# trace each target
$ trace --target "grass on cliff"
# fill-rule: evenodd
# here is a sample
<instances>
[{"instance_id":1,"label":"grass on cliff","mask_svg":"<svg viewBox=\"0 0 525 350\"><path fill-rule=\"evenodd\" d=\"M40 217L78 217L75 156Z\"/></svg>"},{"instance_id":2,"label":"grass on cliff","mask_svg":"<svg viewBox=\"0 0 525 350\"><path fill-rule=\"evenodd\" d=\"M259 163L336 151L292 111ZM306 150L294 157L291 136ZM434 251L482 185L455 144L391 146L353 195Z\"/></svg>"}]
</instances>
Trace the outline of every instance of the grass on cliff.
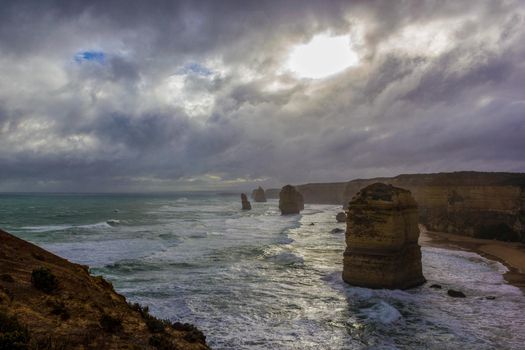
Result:
<instances>
[{"instance_id":1,"label":"grass on cliff","mask_svg":"<svg viewBox=\"0 0 525 350\"><path fill-rule=\"evenodd\" d=\"M170 320L162 320L157 318L153 316L149 313L149 309L147 306L143 306L138 303L128 303L131 308L135 311L140 313L148 328L152 333L161 333L165 331L165 327L170 325Z\"/></svg>"},{"instance_id":2,"label":"grass on cliff","mask_svg":"<svg viewBox=\"0 0 525 350\"><path fill-rule=\"evenodd\" d=\"M150 339L150 344L159 350L169 349L173 349L173 344L170 339L163 334L167 327L179 331L185 331L184 339L191 343L198 342L205 343L206 338L202 331L193 325L192 324L176 322L173 323L169 320L165 320L159 319L150 314L148 306L142 306L137 303L129 303L129 306L134 310L140 313L150 331L155 334Z\"/></svg>"},{"instance_id":3,"label":"grass on cliff","mask_svg":"<svg viewBox=\"0 0 525 350\"><path fill-rule=\"evenodd\" d=\"M29 333L26 327L19 323L18 319L14 316L9 316L4 312L0 310L0 350L22 350L29 349L29 342L30 338Z\"/></svg>"}]
</instances>

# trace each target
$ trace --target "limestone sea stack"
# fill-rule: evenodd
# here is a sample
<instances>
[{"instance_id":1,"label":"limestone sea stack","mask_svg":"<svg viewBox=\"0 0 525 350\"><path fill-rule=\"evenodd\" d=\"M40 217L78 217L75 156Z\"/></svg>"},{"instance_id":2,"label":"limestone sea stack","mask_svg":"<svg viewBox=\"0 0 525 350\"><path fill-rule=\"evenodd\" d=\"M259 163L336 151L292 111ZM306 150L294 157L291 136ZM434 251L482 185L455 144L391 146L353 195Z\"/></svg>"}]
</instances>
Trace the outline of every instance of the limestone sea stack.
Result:
<instances>
[{"instance_id":1,"label":"limestone sea stack","mask_svg":"<svg viewBox=\"0 0 525 350\"><path fill-rule=\"evenodd\" d=\"M241 196L242 210L250 210L252 209L251 204L248 200L246 194L242 193Z\"/></svg>"},{"instance_id":2,"label":"limestone sea stack","mask_svg":"<svg viewBox=\"0 0 525 350\"><path fill-rule=\"evenodd\" d=\"M260 186L258 188L253 190L252 193L252 197L255 202L266 202L267 200L266 198L264 189Z\"/></svg>"},{"instance_id":3,"label":"limestone sea stack","mask_svg":"<svg viewBox=\"0 0 525 350\"><path fill-rule=\"evenodd\" d=\"M417 204L411 195L410 191L381 183L374 183L359 191L350 201L348 209L346 240L347 247L344 253L343 280L350 284L370 288L404 289L417 286L425 282L422 271L420 246L418 244L419 233Z\"/></svg>"},{"instance_id":4,"label":"limestone sea stack","mask_svg":"<svg viewBox=\"0 0 525 350\"><path fill-rule=\"evenodd\" d=\"M282 215L297 214L304 209L304 202L302 194L296 190L293 186L289 185L285 185L281 190L279 194L279 207Z\"/></svg>"}]
</instances>

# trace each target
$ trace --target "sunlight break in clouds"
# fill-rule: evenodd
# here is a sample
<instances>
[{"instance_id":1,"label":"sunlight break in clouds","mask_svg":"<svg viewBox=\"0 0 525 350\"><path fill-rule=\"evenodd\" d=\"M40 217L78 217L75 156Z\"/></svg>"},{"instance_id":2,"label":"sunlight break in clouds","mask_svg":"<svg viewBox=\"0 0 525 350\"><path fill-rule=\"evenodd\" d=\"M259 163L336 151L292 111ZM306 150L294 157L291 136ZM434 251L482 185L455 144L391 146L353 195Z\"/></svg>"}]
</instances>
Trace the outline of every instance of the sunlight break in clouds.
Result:
<instances>
[{"instance_id":1,"label":"sunlight break in clouds","mask_svg":"<svg viewBox=\"0 0 525 350\"><path fill-rule=\"evenodd\" d=\"M287 63L288 69L295 73L302 78L308 78L317 79L326 77L337 73L351 66L357 65L359 61L357 54L352 48L350 37L347 35L330 37L326 34L321 34L315 36L310 42L295 46L291 52Z\"/></svg>"}]
</instances>

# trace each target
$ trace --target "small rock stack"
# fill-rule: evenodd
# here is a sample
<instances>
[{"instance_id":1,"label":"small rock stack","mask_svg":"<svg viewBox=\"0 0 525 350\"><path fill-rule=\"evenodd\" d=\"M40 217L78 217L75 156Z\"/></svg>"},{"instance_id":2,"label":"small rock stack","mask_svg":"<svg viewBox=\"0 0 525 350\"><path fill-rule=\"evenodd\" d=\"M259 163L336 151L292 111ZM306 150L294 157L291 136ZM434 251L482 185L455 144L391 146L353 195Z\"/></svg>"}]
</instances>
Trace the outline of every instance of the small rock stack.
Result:
<instances>
[{"instance_id":1,"label":"small rock stack","mask_svg":"<svg viewBox=\"0 0 525 350\"><path fill-rule=\"evenodd\" d=\"M302 194L296 190L293 186L289 185L285 185L281 190L279 194L279 207L282 215L297 214L304 209L304 200Z\"/></svg>"},{"instance_id":2,"label":"small rock stack","mask_svg":"<svg viewBox=\"0 0 525 350\"><path fill-rule=\"evenodd\" d=\"M405 289L419 285L425 282L422 271L420 246L418 244L419 233L417 204L411 195L410 191L380 183L375 183L364 188L350 201L348 209L346 240L347 247L344 254L343 281L353 285L372 288Z\"/></svg>"},{"instance_id":3,"label":"small rock stack","mask_svg":"<svg viewBox=\"0 0 525 350\"><path fill-rule=\"evenodd\" d=\"M242 210L250 210L252 209L251 204L248 200L246 194L242 193L241 196Z\"/></svg>"},{"instance_id":4,"label":"small rock stack","mask_svg":"<svg viewBox=\"0 0 525 350\"><path fill-rule=\"evenodd\" d=\"M252 193L252 197L255 202L267 202L264 189L260 186L258 188L253 190Z\"/></svg>"}]
</instances>

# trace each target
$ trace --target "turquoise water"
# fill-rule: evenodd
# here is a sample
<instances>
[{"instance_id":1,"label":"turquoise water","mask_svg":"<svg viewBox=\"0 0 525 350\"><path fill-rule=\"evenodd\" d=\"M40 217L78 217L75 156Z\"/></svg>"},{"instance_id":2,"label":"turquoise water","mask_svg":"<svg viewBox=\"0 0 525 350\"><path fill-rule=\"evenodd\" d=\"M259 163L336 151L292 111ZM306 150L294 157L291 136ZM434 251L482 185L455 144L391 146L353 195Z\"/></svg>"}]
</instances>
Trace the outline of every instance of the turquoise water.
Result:
<instances>
[{"instance_id":1,"label":"turquoise water","mask_svg":"<svg viewBox=\"0 0 525 350\"><path fill-rule=\"evenodd\" d=\"M93 274L103 275L113 283L116 289L130 300L148 305L154 314L162 318L194 323L206 333L209 344L216 349L522 349L525 342L525 316L525 298L520 291L503 280L504 266L471 253L423 247L423 269L429 284L407 291L372 290L347 286L341 279L344 234L331 234L331 229L345 225L335 223L335 215L341 208L330 205L307 205L301 215L283 217L279 215L276 201L252 203L253 211L241 212L239 195L212 193L180 193L169 195L0 195L0 227L75 262L89 265ZM460 289L467 294L466 300L446 297L446 288ZM443 291L427 288L432 283L443 284ZM487 300L486 296L495 296L496 300Z\"/></svg>"}]
</instances>

